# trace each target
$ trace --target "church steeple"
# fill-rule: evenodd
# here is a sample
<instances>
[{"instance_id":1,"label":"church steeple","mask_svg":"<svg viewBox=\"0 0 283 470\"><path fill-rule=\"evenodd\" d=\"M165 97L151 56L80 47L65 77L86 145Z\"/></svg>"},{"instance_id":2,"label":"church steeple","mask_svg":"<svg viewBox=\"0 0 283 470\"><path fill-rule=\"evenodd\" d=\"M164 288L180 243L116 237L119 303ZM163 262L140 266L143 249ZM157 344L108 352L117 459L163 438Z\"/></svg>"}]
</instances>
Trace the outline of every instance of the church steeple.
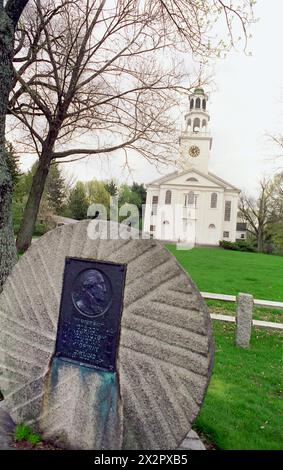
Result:
<instances>
[{"instance_id":1,"label":"church steeple","mask_svg":"<svg viewBox=\"0 0 283 470\"><path fill-rule=\"evenodd\" d=\"M196 88L193 93L189 97L189 110L185 116L186 124L186 129L189 129L195 133L206 132L210 118L207 109L208 95L203 92L205 91L201 88Z\"/></svg>"},{"instance_id":2,"label":"church steeple","mask_svg":"<svg viewBox=\"0 0 283 470\"><path fill-rule=\"evenodd\" d=\"M189 96L189 108L185 116L185 128L181 134L180 139L180 153L179 166L181 170L188 168L194 167L205 173L208 173L208 166L209 152L211 148L212 140L208 127L208 125L210 118L207 108L208 96L201 87L197 87Z\"/></svg>"}]
</instances>

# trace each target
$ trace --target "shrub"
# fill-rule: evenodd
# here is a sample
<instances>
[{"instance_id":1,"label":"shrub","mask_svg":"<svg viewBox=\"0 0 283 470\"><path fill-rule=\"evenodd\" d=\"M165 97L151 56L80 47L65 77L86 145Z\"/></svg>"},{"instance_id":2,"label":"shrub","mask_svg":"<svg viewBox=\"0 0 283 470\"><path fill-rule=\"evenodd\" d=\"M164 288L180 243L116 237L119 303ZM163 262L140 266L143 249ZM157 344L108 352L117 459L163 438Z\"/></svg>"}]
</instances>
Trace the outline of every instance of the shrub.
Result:
<instances>
[{"instance_id":1,"label":"shrub","mask_svg":"<svg viewBox=\"0 0 283 470\"><path fill-rule=\"evenodd\" d=\"M22 441L26 441L30 443L31 445L35 445L39 443L41 440L40 435L32 431L30 427L22 423L16 426L14 433L14 440L17 442Z\"/></svg>"},{"instance_id":2,"label":"shrub","mask_svg":"<svg viewBox=\"0 0 283 470\"><path fill-rule=\"evenodd\" d=\"M245 241L231 242L225 240L221 240L219 243L219 245L220 247L228 250L239 251L251 252L255 252L256 250L252 245Z\"/></svg>"},{"instance_id":3,"label":"shrub","mask_svg":"<svg viewBox=\"0 0 283 470\"><path fill-rule=\"evenodd\" d=\"M246 241L238 241L236 243L241 251L252 252L256 252L256 248L253 245Z\"/></svg>"},{"instance_id":4,"label":"shrub","mask_svg":"<svg viewBox=\"0 0 283 470\"><path fill-rule=\"evenodd\" d=\"M35 226L34 234L32 235L37 236L41 236L47 232L47 228L44 223L38 222L37 222Z\"/></svg>"},{"instance_id":5,"label":"shrub","mask_svg":"<svg viewBox=\"0 0 283 470\"><path fill-rule=\"evenodd\" d=\"M27 438L31 431L29 427L27 425L23 424L18 424L15 429L15 441L20 441L27 440Z\"/></svg>"},{"instance_id":6,"label":"shrub","mask_svg":"<svg viewBox=\"0 0 283 470\"><path fill-rule=\"evenodd\" d=\"M38 435L40 434L32 433L30 435L29 433L28 439L27 439L30 444L34 445L38 444L41 440L40 436Z\"/></svg>"},{"instance_id":7,"label":"shrub","mask_svg":"<svg viewBox=\"0 0 283 470\"><path fill-rule=\"evenodd\" d=\"M222 248L229 250L240 251L240 250L237 244L235 243L223 240L222 239L219 243L219 246Z\"/></svg>"}]
</instances>

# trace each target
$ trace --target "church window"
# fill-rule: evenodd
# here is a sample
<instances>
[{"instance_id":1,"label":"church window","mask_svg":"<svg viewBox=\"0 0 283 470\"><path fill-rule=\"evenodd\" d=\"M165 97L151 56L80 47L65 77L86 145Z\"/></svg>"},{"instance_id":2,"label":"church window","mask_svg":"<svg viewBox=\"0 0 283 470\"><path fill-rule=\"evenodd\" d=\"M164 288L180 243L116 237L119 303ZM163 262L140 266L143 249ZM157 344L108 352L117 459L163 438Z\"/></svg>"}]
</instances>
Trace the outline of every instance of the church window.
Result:
<instances>
[{"instance_id":1,"label":"church window","mask_svg":"<svg viewBox=\"0 0 283 470\"><path fill-rule=\"evenodd\" d=\"M210 207L213 208L217 208L217 193L212 193L211 196L211 202Z\"/></svg>"},{"instance_id":2,"label":"church window","mask_svg":"<svg viewBox=\"0 0 283 470\"><path fill-rule=\"evenodd\" d=\"M197 98L196 101L196 109L200 109L201 104L200 99L201 98Z\"/></svg>"},{"instance_id":3,"label":"church window","mask_svg":"<svg viewBox=\"0 0 283 470\"><path fill-rule=\"evenodd\" d=\"M203 119L202 122L202 127L206 127L207 125L207 123L205 119Z\"/></svg>"},{"instance_id":4,"label":"church window","mask_svg":"<svg viewBox=\"0 0 283 470\"><path fill-rule=\"evenodd\" d=\"M206 110L206 100L204 99L203 98L202 105L203 110Z\"/></svg>"},{"instance_id":5,"label":"church window","mask_svg":"<svg viewBox=\"0 0 283 470\"><path fill-rule=\"evenodd\" d=\"M155 231L155 226L154 225L150 225L150 230L151 232Z\"/></svg>"},{"instance_id":6,"label":"church window","mask_svg":"<svg viewBox=\"0 0 283 470\"><path fill-rule=\"evenodd\" d=\"M223 234L223 238L229 238L229 232L228 231L224 231Z\"/></svg>"},{"instance_id":7,"label":"church window","mask_svg":"<svg viewBox=\"0 0 283 470\"><path fill-rule=\"evenodd\" d=\"M214 224L210 224L209 227L209 229L215 229L215 225Z\"/></svg>"},{"instance_id":8,"label":"church window","mask_svg":"<svg viewBox=\"0 0 283 470\"><path fill-rule=\"evenodd\" d=\"M198 182L198 181L195 177L191 177L189 178L185 181L192 182Z\"/></svg>"},{"instance_id":9,"label":"church window","mask_svg":"<svg viewBox=\"0 0 283 470\"><path fill-rule=\"evenodd\" d=\"M192 110L194 106L194 101L192 98L190 101L190 110Z\"/></svg>"},{"instance_id":10,"label":"church window","mask_svg":"<svg viewBox=\"0 0 283 470\"><path fill-rule=\"evenodd\" d=\"M171 198L172 194L171 190L167 190L166 192L165 199L165 204L170 205L171 203Z\"/></svg>"},{"instance_id":11,"label":"church window","mask_svg":"<svg viewBox=\"0 0 283 470\"><path fill-rule=\"evenodd\" d=\"M193 192L191 191L186 195L185 200L185 205L187 206L189 205L193 205L195 200L195 196Z\"/></svg>"},{"instance_id":12,"label":"church window","mask_svg":"<svg viewBox=\"0 0 283 470\"><path fill-rule=\"evenodd\" d=\"M246 231L247 229L247 223L243 222L237 222L236 229L236 231Z\"/></svg>"},{"instance_id":13,"label":"church window","mask_svg":"<svg viewBox=\"0 0 283 470\"><path fill-rule=\"evenodd\" d=\"M193 131L195 131L199 130L200 126L200 120L199 118L195 118L193 124Z\"/></svg>"},{"instance_id":14,"label":"church window","mask_svg":"<svg viewBox=\"0 0 283 470\"><path fill-rule=\"evenodd\" d=\"M156 215L157 213L158 197L159 196L153 196L152 199L152 215Z\"/></svg>"},{"instance_id":15,"label":"church window","mask_svg":"<svg viewBox=\"0 0 283 470\"><path fill-rule=\"evenodd\" d=\"M188 127L191 127L192 123L191 119L189 119L188 122Z\"/></svg>"},{"instance_id":16,"label":"church window","mask_svg":"<svg viewBox=\"0 0 283 470\"><path fill-rule=\"evenodd\" d=\"M225 201L225 206L224 221L230 221L231 217L231 201Z\"/></svg>"}]
</instances>

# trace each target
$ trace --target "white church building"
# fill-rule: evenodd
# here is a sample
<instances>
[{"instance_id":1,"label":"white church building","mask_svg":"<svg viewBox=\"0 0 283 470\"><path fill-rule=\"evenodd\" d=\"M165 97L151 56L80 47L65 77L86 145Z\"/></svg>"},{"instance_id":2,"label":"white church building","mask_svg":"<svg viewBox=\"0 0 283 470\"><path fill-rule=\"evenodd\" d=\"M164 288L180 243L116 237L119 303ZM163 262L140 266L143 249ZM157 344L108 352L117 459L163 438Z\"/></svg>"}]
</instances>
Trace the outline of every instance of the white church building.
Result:
<instances>
[{"instance_id":1,"label":"white church building","mask_svg":"<svg viewBox=\"0 0 283 470\"><path fill-rule=\"evenodd\" d=\"M208 97L202 88L196 88L189 98L189 109L185 116L185 128L181 133L179 141L180 147L178 165L175 171L146 185L147 191L147 196L144 220L144 230L150 233L154 238L171 241L188 242L194 245L218 245L220 240L235 241L238 236L236 231L237 223L239 189L215 175L209 171L209 160L212 141L208 126L210 118L207 108Z\"/></svg>"}]
</instances>

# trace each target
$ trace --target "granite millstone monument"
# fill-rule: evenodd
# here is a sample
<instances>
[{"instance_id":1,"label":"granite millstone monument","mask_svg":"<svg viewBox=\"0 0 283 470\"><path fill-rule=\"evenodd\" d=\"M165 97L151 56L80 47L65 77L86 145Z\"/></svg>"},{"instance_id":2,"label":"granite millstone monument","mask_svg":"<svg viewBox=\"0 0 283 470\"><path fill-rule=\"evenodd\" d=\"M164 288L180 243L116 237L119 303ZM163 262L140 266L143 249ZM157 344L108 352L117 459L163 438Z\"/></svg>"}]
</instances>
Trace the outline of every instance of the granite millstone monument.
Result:
<instances>
[{"instance_id":1,"label":"granite millstone monument","mask_svg":"<svg viewBox=\"0 0 283 470\"><path fill-rule=\"evenodd\" d=\"M9 277L0 296L0 389L4 397L1 407L6 410L15 423L24 422L40 432L46 438L66 448L83 449L176 449L189 431L203 401L211 373L213 352L210 319L199 291L171 254L158 241L150 239L128 239L126 226L121 226L119 239L90 237L89 220L52 230L37 241L20 260ZM100 222L106 230L111 229L113 223Z\"/></svg>"}]
</instances>

